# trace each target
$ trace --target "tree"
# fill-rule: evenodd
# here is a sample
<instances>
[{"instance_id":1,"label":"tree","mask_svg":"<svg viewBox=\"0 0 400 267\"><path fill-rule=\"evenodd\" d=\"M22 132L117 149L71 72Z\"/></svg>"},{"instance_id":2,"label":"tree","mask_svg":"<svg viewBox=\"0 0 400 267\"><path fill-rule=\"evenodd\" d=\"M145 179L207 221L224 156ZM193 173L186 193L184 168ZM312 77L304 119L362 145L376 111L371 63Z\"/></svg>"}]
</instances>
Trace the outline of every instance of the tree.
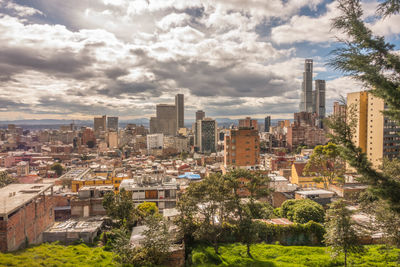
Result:
<instances>
[{"instance_id":1,"label":"tree","mask_svg":"<svg viewBox=\"0 0 400 267\"><path fill-rule=\"evenodd\" d=\"M236 224L239 231L239 240L245 244L246 244L248 257L252 257L250 249L251 244L257 239L257 233L254 221L255 216L261 216L262 209L256 199L263 198L267 198L270 194L271 190L269 187L270 180L268 176L260 172L251 172L247 170L240 169L238 170L234 170L226 174L225 178L228 183L230 190L233 194L228 203L227 208L237 217ZM243 203L240 197L239 190L247 191L249 195L248 197L249 201L248 203Z\"/></svg>"},{"instance_id":2,"label":"tree","mask_svg":"<svg viewBox=\"0 0 400 267\"><path fill-rule=\"evenodd\" d=\"M142 220L144 220L149 216L153 216L157 214L158 214L159 211L158 208L154 202L144 202L140 204L135 208L135 213L138 218Z\"/></svg>"},{"instance_id":3,"label":"tree","mask_svg":"<svg viewBox=\"0 0 400 267\"><path fill-rule=\"evenodd\" d=\"M348 75L362 82L366 88L371 88L370 92L376 96L383 99L388 108L384 111L385 115L398 123L400 122L400 56L394 52L395 46L385 41L384 37L374 36L372 32L363 21L363 11L359 0L339 0L338 5L341 15L334 19L333 26L347 36L339 40L344 45L332 52L333 56L330 65ZM342 147L342 156L362 177L361 181L369 185L370 192L376 197L386 202L392 211L400 214L400 182L395 180L392 176L381 173L374 169L364 153L352 141L352 128L342 120L334 119L329 125L333 132L333 140ZM400 4L398 0L383 0L378 7L376 16L379 20L400 12Z\"/></svg>"},{"instance_id":4,"label":"tree","mask_svg":"<svg viewBox=\"0 0 400 267\"><path fill-rule=\"evenodd\" d=\"M145 239L141 242L142 248L145 252L147 262L154 265L159 265L163 263L169 254L169 248L171 244L171 237L169 233L168 228L167 222L162 216L158 214L147 216L145 219L145 224L146 228L143 233Z\"/></svg>"},{"instance_id":5,"label":"tree","mask_svg":"<svg viewBox=\"0 0 400 267\"><path fill-rule=\"evenodd\" d=\"M344 261L346 267L347 265L347 258L349 254L355 254L364 252L364 247L360 244L354 224L351 218L352 212L346 207L346 203L342 200L335 202L331 204L327 212L326 217L326 224L325 222L326 233L324 236L326 245L332 246L331 247L335 257L339 253L344 253Z\"/></svg>"},{"instance_id":6,"label":"tree","mask_svg":"<svg viewBox=\"0 0 400 267\"><path fill-rule=\"evenodd\" d=\"M315 147L311 156L304 169L305 172L317 177L313 179L317 184L323 182L325 189L328 189L328 185L332 184L336 182L340 183L344 183L345 164L341 157L339 147L335 144L331 142L325 145L319 145Z\"/></svg>"},{"instance_id":7,"label":"tree","mask_svg":"<svg viewBox=\"0 0 400 267\"><path fill-rule=\"evenodd\" d=\"M133 226L134 220L134 204L132 198L132 193L128 191L125 191L125 189L121 189L121 191L115 194L112 192L105 194L103 200L103 206L106 211L107 215L113 219L118 221L118 226L124 226L129 229Z\"/></svg>"},{"instance_id":8,"label":"tree","mask_svg":"<svg viewBox=\"0 0 400 267\"><path fill-rule=\"evenodd\" d=\"M57 175L57 176L61 176L64 170L64 169L60 163L55 163L51 166L51 170L55 171Z\"/></svg>"},{"instance_id":9,"label":"tree","mask_svg":"<svg viewBox=\"0 0 400 267\"><path fill-rule=\"evenodd\" d=\"M310 221L321 223L324 221L324 217L325 213L323 207L319 204L309 199L303 199L299 200L287 200L282 204L280 212L282 216L294 222L301 223L306 223Z\"/></svg>"},{"instance_id":10,"label":"tree","mask_svg":"<svg viewBox=\"0 0 400 267\"><path fill-rule=\"evenodd\" d=\"M0 188L4 187L10 184L15 183L17 182L16 178L9 176L7 172L3 171L1 171L0 174Z\"/></svg>"}]
</instances>

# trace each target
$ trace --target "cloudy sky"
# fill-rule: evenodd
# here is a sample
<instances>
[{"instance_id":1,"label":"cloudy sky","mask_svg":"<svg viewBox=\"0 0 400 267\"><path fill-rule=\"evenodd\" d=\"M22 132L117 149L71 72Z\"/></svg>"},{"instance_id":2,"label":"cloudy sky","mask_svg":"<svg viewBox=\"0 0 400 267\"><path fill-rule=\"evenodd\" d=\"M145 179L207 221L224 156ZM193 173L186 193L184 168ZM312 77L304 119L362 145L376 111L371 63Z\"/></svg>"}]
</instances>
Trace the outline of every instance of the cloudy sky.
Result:
<instances>
[{"instance_id":1,"label":"cloudy sky","mask_svg":"<svg viewBox=\"0 0 400 267\"><path fill-rule=\"evenodd\" d=\"M298 108L304 58L314 58L314 78L327 80L327 108L329 113L333 101L343 94L361 89L357 83L333 71L326 66L330 51L337 45L335 37L337 33L330 31L330 20L338 15L335 2L319 0L102 0L30 0L20 1L0 0L0 120L49 118L56 119L89 119L99 114L117 115L124 119L149 117L155 113L155 103L173 103L175 93L185 93L185 118L192 119L197 108L205 110L207 116L236 118L246 116L261 118L268 114L275 118L291 118ZM381 21L374 18L375 1L367 0L364 5L366 19L375 33L385 36L400 48L400 15Z\"/></svg>"}]
</instances>

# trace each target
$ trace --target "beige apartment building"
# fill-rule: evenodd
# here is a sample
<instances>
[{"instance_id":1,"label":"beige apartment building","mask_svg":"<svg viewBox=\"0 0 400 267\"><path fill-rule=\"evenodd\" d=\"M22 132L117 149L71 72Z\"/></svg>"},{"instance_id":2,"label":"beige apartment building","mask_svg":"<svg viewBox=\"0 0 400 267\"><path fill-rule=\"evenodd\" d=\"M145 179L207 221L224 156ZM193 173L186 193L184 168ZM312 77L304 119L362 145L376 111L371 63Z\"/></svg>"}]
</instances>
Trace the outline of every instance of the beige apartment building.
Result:
<instances>
[{"instance_id":1,"label":"beige apartment building","mask_svg":"<svg viewBox=\"0 0 400 267\"><path fill-rule=\"evenodd\" d=\"M374 168L378 168L381 164L384 157L392 159L400 156L400 128L395 122L384 116L382 112L385 108L385 105L383 99L377 97L366 91L363 92L349 93L347 96L347 105L354 110L356 122L356 129L354 135L354 142L367 154L368 158L372 163ZM348 119L351 114L347 113Z\"/></svg>"}]
</instances>

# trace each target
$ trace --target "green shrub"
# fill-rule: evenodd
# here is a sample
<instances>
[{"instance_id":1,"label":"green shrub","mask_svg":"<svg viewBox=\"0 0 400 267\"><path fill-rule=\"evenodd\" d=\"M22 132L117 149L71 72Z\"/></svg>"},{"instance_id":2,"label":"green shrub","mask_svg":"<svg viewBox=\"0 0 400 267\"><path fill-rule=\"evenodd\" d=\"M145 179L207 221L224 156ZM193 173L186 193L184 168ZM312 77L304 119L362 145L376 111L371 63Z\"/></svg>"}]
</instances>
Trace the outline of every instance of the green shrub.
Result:
<instances>
[{"instance_id":1,"label":"green shrub","mask_svg":"<svg viewBox=\"0 0 400 267\"><path fill-rule=\"evenodd\" d=\"M192 263L196 265L197 264L205 264L208 260L207 256L202 252L194 252L192 256Z\"/></svg>"},{"instance_id":2,"label":"green shrub","mask_svg":"<svg viewBox=\"0 0 400 267\"><path fill-rule=\"evenodd\" d=\"M301 223L306 223L310 221L314 221L319 223L323 223L325 214L323 207L319 204L309 199L302 199L300 200L287 200L282 204L281 209L281 215L286 218L294 222Z\"/></svg>"}]
</instances>

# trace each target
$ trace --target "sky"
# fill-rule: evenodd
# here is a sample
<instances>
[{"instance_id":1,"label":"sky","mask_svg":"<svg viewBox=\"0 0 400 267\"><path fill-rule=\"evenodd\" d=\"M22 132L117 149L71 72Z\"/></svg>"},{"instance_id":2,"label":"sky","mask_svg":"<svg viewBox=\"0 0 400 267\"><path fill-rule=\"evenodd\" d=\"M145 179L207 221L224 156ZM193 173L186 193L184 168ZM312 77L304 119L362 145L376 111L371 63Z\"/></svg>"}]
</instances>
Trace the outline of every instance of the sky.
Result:
<instances>
[{"instance_id":1,"label":"sky","mask_svg":"<svg viewBox=\"0 0 400 267\"><path fill-rule=\"evenodd\" d=\"M196 110L203 109L208 117L238 118L248 116L260 119L270 114L273 119L293 118L293 113L298 111L304 60L308 58L314 59L314 79L326 79L327 112L332 111L332 103L346 93L362 90L362 86L352 79L330 69L327 65L331 50L338 46L336 39L341 34L331 30L331 20L339 14L335 2L319 0L109 0L30 0L20 1L0 0L0 120L37 119L89 119L99 115L119 116L123 120L149 117L155 115L155 105L159 103L174 103L174 94L181 93L185 94L185 118L192 119ZM376 0L363 1L365 19L375 34L384 36L399 49L400 43L400 15L378 21L375 16Z\"/></svg>"}]
</instances>

